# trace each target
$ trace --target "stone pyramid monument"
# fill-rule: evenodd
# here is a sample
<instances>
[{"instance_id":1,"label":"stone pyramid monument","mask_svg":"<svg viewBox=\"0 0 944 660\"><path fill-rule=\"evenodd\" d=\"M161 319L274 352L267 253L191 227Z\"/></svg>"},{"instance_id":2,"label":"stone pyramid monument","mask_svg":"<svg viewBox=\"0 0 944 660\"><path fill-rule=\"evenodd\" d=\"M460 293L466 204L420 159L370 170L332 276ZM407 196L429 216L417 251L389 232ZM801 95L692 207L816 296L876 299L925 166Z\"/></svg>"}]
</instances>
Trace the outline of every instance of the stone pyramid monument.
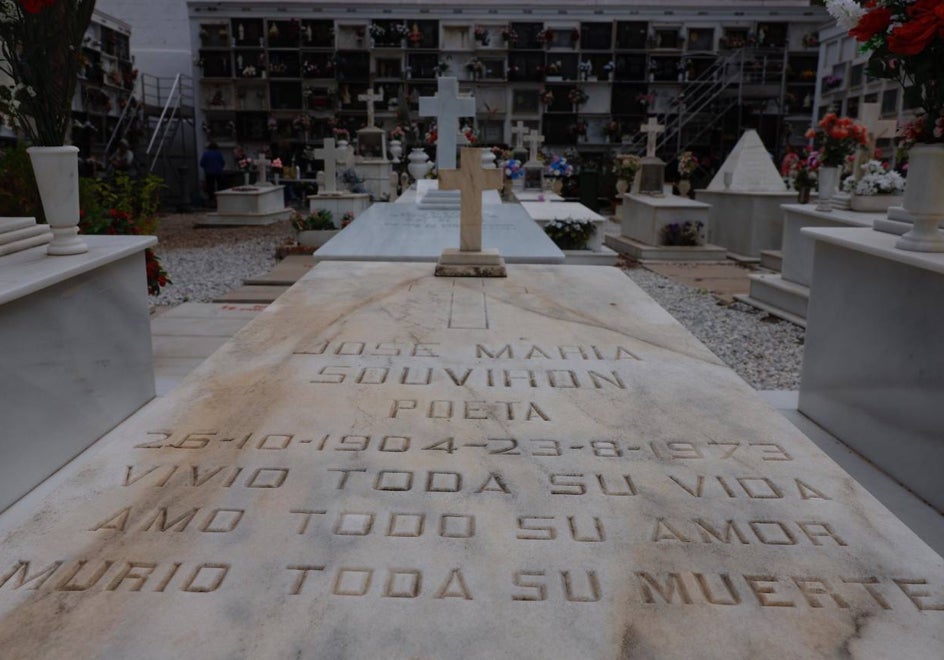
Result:
<instances>
[{"instance_id":1,"label":"stone pyramid monument","mask_svg":"<svg viewBox=\"0 0 944 660\"><path fill-rule=\"evenodd\" d=\"M762 192L786 192L787 188L761 139L756 131L752 129L744 133L715 176L707 187L707 191ZM725 186L725 173L732 173L730 186Z\"/></svg>"}]
</instances>

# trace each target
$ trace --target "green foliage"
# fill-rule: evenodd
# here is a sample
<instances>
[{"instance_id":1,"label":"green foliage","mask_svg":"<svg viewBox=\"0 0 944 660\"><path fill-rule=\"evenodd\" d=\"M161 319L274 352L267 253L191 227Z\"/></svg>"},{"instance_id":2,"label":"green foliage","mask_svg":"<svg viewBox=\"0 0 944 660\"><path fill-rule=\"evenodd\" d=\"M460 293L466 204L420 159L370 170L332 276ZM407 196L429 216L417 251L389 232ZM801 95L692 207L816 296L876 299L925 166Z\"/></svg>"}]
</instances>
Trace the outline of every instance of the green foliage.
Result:
<instances>
[{"instance_id":1,"label":"green foliage","mask_svg":"<svg viewBox=\"0 0 944 660\"><path fill-rule=\"evenodd\" d=\"M4 150L0 157L0 216L35 216L38 222L45 222L42 206L29 157L26 151L26 145L21 142Z\"/></svg>"},{"instance_id":2,"label":"green foliage","mask_svg":"<svg viewBox=\"0 0 944 660\"><path fill-rule=\"evenodd\" d=\"M124 173L117 173L113 179L102 179L84 178L80 179L80 204L83 215L83 232L88 233L151 234L156 232L158 222L157 215L161 189L165 187L164 180L154 174L142 179L135 179ZM124 231L109 231L109 227L121 230L120 222L117 226L112 210L128 216L133 222L134 230Z\"/></svg>"},{"instance_id":3,"label":"green foliage","mask_svg":"<svg viewBox=\"0 0 944 660\"><path fill-rule=\"evenodd\" d=\"M306 216L296 213L293 214L291 221L294 228L298 231L332 230L336 229L333 219L333 215L328 209L320 209Z\"/></svg>"},{"instance_id":4,"label":"green foliage","mask_svg":"<svg viewBox=\"0 0 944 660\"><path fill-rule=\"evenodd\" d=\"M554 219L544 227L545 232L559 248L565 250L586 249L588 240L593 234L595 230L594 224L588 220L562 219Z\"/></svg>"}]
</instances>

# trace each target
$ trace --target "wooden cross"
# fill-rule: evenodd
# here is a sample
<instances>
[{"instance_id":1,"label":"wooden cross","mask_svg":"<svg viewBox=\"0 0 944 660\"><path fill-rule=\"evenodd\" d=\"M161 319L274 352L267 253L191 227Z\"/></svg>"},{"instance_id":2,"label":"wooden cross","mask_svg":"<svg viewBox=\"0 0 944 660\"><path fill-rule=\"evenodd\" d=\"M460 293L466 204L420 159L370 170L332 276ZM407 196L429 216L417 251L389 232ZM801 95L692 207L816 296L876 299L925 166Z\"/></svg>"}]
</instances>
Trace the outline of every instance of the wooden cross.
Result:
<instances>
[{"instance_id":1,"label":"wooden cross","mask_svg":"<svg viewBox=\"0 0 944 660\"><path fill-rule=\"evenodd\" d=\"M482 193L487 190L500 190L503 185L503 175L500 169L482 169L482 148L462 147L460 169L439 169L439 189L444 190L460 190L460 252L482 252Z\"/></svg>"},{"instance_id":2,"label":"wooden cross","mask_svg":"<svg viewBox=\"0 0 944 660\"><path fill-rule=\"evenodd\" d=\"M525 125L523 121L519 120L511 129L514 142L514 149L517 150L523 149L523 138L528 134L529 130Z\"/></svg>"},{"instance_id":3,"label":"wooden cross","mask_svg":"<svg viewBox=\"0 0 944 660\"><path fill-rule=\"evenodd\" d=\"M458 80L454 77L439 77L437 91L433 97L420 97L419 102L419 114L423 117L436 117L438 133L437 137L436 164L438 169L456 169L457 136L460 117L474 116L476 111L474 98L470 96L459 96Z\"/></svg>"},{"instance_id":4,"label":"wooden cross","mask_svg":"<svg viewBox=\"0 0 944 660\"><path fill-rule=\"evenodd\" d=\"M367 93L361 94L357 96L357 101L366 101L367 115L367 126L370 128L374 128L375 124L375 114L374 101L383 101L384 97L383 90L382 88L379 94L375 94L373 88L370 88Z\"/></svg>"},{"instance_id":5,"label":"wooden cross","mask_svg":"<svg viewBox=\"0 0 944 660\"><path fill-rule=\"evenodd\" d=\"M532 130L525 136L524 141L528 144L529 152L529 163L537 161L538 155L538 149L545 139L537 130Z\"/></svg>"},{"instance_id":6,"label":"wooden cross","mask_svg":"<svg viewBox=\"0 0 944 660\"><path fill-rule=\"evenodd\" d=\"M647 133L647 138L646 157L656 157L656 148L657 136L666 130L664 125L659 125L655 117L650 116L646 124L640 125L640 132Z\"/></svg>"},{"instance_id":7,"label":"wooden cross","mask_svg":"<svg viewBox=\"0 0 944 660\"><path fill-rule=\"evenodd\" d=\"M342 151L336 148L334 138L324 138L324 148L314 150L315 158L324 160L324 190L318 192L333 193L337 192L336 169L336 165L338 158L342 155Z\"/></svg>"}]
</instances>

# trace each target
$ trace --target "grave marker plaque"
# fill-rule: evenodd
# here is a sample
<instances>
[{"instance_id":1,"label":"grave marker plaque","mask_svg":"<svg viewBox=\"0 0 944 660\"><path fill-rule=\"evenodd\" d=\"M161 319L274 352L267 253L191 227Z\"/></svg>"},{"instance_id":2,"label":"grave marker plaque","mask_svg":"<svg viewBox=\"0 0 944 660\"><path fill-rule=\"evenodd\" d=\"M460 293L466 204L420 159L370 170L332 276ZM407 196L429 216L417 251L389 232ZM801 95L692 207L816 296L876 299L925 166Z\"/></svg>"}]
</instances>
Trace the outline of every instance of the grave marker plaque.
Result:
<instances>
[{"instance_id":1,"label":"grave marker plaque","mask_svg":"<svg viewBox=\"0 0 944 660\"><path fill-rule=\"evenodd\" d=\"M944 562L615 268L512 266L506 279L435 279L424 264L322 263L226 344L174 392L154 401L0 517L0 648L9 657L600 658L880 657L933 658L944 648Z\"/></svg>"}]
</instances>

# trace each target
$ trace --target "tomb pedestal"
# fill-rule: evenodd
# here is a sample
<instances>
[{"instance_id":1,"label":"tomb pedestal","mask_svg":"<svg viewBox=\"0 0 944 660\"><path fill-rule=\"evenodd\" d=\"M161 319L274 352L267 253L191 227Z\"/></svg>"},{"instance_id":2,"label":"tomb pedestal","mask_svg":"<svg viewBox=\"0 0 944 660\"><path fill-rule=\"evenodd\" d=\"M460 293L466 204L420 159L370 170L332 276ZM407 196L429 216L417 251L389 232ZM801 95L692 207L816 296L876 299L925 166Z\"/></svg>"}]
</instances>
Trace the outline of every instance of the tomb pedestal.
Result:
<instances>
[{"instance_id":1,"label":"tomb pedestal","mask_svg":"<svg viewBox=\"0 0 944 660\"><path fill-rule=\"evenodd\" d=\"M944 484L939 473L944 462L944 339L944 305L944 254L910 252L894 248L898 236L866 229L807 228L802 233L816 244L798 410L944 513Z\"/></svg>"},{"instance_id":2,"label":"tomb pedestal","mask_svg":"<svg viewBox=\"0 0 944 660\"><path fill-rule=\"evenodd\" d=\"M371 205L369 193L363 193L336 192L338 193L320 193L308 196L309 210L314 212L320 209L326 209L331 212L335 225L340 228L341 220L346 213L353 213L355 218Z\"/></svg>"},{"instance_id":3,"label":"tomb pedestal","mask_svg":"<svg viewBox=\"0 0 944 660\"><path fill-rule=\"evenodd\" d=\"M217 192L217 212L207 214L199 225L267 225L290 217L292 210L284 205L284 185L259 185L238 187Z\"/></svg>"},{"instance_id":4,"label":"tomb pedestal","mask_svg":"<svg viewBox=\"0 0 944 660\"><path fill-rule=\"evenodd\" d=\"M3 423L0 437L0 510L4 509L155 396L154 377L145 268L143 251L157 242L150 236L88 236L82 236L90 251L79 255L48 257L42 245L0 259L0 419Z\"/></svg>"},{"instance_id":5,"label":"tomb pedestal","mask_svg":"<svg viewBox=\"0 0 944 660\"><path fill-rule=\"evenodd\" d=\"M870 214L836 210L829 212L817 211L814 205L784 204L782 208L782 239L781 274L750 274L750 294L735 296L740 300L799 325L805 325L813 271L814 239L801 231L807 227L868 227L885 214Z\"/></svg>"},{"instance_id":6,"label":"tomb pedestal","mask_svg":"<svg viewBox=\"0 0 944 660\"><path fill-rule=\"evenodd\" d=\"M724 247L736 258L747 260L759 260L763 250L780 249L783 228L781 206L796 200L796 192L744 192L733 190L712 190L704 189L695 191L698 201L710 204L708 239L711 244Z\"/></svg>"},{"instance_id":7,"label":"tomb pedestal","mask_svg":"<svg viewBox=\"0 0 944 660\"><path fill-rule=\"evenodd\" d=\"M661 236L662 228L674 223L702 223L701 235L704 240L708 227L708 204L675 195L654 196L645 194L624 194L618 213L621 226L621 236L606 236L604 240L608 247L639 260L677 260L684 261L725 260L726 252L723 248L708 244L693 246L663 246Z\"/></svg>"},{"instance_id":8,"label":"tomb pedestal","mask_svg":"<svg viewBox=\"0 0 944 660\"><path fill-rule=\"evenodd\" d=\"M392 162L385 160L360 160L353 166L360 180L362 178L364 188L372 195L374 200L385 200L390 197L391 189L390 174L392 170Z\"/></svg>"}]
</instances>

